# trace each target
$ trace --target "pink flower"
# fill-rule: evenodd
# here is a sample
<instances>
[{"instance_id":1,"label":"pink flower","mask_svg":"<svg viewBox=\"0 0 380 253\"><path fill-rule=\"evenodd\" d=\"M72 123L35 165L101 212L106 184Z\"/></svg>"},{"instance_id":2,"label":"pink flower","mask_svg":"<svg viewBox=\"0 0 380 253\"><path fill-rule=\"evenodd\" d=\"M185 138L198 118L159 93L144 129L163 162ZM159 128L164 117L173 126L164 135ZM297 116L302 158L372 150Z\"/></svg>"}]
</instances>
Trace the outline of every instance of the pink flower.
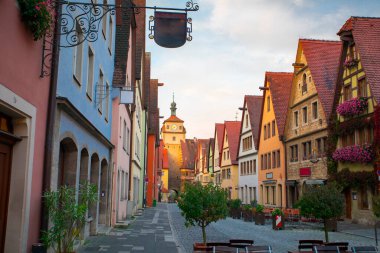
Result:
<instances>
[{"instance_id":1,"label":"pink flower","mask_svg":"<svg viewBox=\"0 0 380 253\"><path fill-rule=\"evenodd\" d=\"M355 145L353 146L349 146L338 149L334 152L332 156L334 160L343 162L360 163L369 163L373 161L374 159L374 154L372 146L368 145L358 146L359 145Z\"/></svg>"},{"instance_id":2,"label":"pink flower","mask_svg":"<svg viewBox=\"0 0 380 253\"><path fill-rule=\"evenodd\" d=\"M367 100L363 98L355 98L348 100L339 105L336 110L339 115L344 116L352 116L360 114L367 108L368 104Z\"/></svg>"}]
</instances>

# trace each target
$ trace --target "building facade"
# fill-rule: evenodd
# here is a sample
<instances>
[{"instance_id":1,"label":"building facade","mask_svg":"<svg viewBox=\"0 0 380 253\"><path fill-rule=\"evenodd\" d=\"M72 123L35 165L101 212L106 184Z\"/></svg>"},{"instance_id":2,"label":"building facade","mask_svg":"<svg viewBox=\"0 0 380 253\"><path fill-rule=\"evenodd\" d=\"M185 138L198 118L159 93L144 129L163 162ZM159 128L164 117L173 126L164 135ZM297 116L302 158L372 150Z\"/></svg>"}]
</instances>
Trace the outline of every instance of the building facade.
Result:
<instances>
[{"instance_id":1,"label":"building facade","mask_svg":"<svg viewBox=\"0 0 380 253\"><path fill-rule=\"evenodd\" d=\"M260 189L259 203L272 207L285 207L286 203L285 184L286 179L285 166L285 146L283 142L286 116L292 81L292 73L276 72L266 72L263 90L263 98L259 137L259 149L258 151L259 163L258 182Z\"/></svg>"},{"instance_id":2,"label":"building facade","mask_svg":"<svg viewBox=\"0 0 380 253\"><path fill-rule=\"evenodd\" d=\"M213 179L215 184L220 186L221 184L221 172L220 168L222 153L222 146L224 127L225 127L224 123L216 123L215 126L214 135L214 139L213 156L214 160L213 165L214 177Z\"/></svg>"},{"instance_id":3,"label":"building facade","mask_svg":"<svg viewBox=\"0 0 380 253\"><path fill-rule=\"evenodd\" d=\"M344 172L354 177L360 174L373 175L379 164L374 162L378 155L375 151L374 132L374 126L379 124L375 122L375 111L380 100L380 88L378 81L380 71L379 64L373 59L379 59L380 55L380 48L377 42L379 37L380 23L380 18L370 18L350 17L342 27L338 34L343 42L343 46L342 55L340 59L337 92L338 90L338 102L336 108L336 112L338 125L334 133L339 133L338 138L337 147L331 157L338 163L338 173L337 180ZM372 197L378 189L378 183L375 177L375 183L361 182L358 188L348 182L344 190L346 202L346 218L351 219L355 222L367 224L374 224L375 220L372 210ZM344 153L349 154L344 156Z\"/></svg>"},{"instance_id":4,"label":"building facade","mask_svg":"<svg viewBox=\"0 0 380 253\"><path fill-rule=\"evenodd\" d=\"M239 162L238 177L239 197L242 201L243 204L251 204L251 201L256 200L257 202L258 184L258 175L257 171L258 159L258 134L260 126L260 121L262 101L262 96L251 96L245 95L244 100L243 109L239 139L238 164Z\"/></svg>"},{"instance_id":5,"label":"building facade","mask_svg":"<svg viewBox=\"0 0 380 253\"><path fill-rule=\"evenodd\" d=\"M225 121L224 124L225 126L223 135L222 148L222 153L220 165L221 175L221 187L226 190L227 190L229 199L236 199L239 197L238 192L238 181L239 177L238 168L238 154L239 136L241 125L241 121Z\"/></svg>"},{"instance_id":6,"label":"building facade","mask_svg":"<svg viewBox=\"0 0 380 253\"><path fill-rule=\"evenodd\" d=\"M291 95L289 101L289 109L287 113L287 118L284 135L286 144L287 178L286 184L287 200L287 207L293 207L308 185L324 184L328 177L326 153L327 149L327 140L329 119L332 111L338 67L341 50L341 42L337 41L311 40L299 39L298 48L294 65L294 72Z\"/></svg>"}]
</instances>

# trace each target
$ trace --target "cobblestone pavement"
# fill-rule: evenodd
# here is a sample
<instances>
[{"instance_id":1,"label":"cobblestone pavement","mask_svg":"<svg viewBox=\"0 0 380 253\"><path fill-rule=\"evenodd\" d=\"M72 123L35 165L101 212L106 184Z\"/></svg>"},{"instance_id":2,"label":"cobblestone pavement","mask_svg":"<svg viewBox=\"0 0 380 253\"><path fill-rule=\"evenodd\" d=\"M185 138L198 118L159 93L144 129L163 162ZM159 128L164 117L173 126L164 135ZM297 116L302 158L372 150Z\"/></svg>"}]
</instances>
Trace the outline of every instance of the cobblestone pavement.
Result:
<instances>
[{"instance_id":1,"label":"cobblestone pavement","mask_svg":"<svg viewBox=\"0 0 380 253\"><path fill-rule=\"evenodd\" d=\"M297 249L298 240L305 239L319 239L324 240L324 232L317 228L308 227L301 229L290 228L286 230L277 231L273 230L269 224L264 226L258 226L251 222L246 222L229 218L210 224L207 228L207 241L227 241L230 239L253 239L256 245L271 245L275 253L285 253L289 251ZM179 208L174 204L168 204L169 216L176 239L181 245L181 249L187 253L192 253L192 243L202 241L201 231L199 227L184 228L184 218L181 216ZM350 246L366 245L375 245L375 241L372 239L359 236L351 235L338 232L330 232L329 237L330 241L348 241Z\"/></svg>"},{"instance_id":2,"label":"cobblestone pavement","mask_svg":"<svg viewBox=\"0 0 380 253\"><path fill-rule=\"evenodd\" d=\"M138 252L161 253L178 253L178 248L175 242L171 228L169 223L167 205L160 203L154 208L145 209L142 216L137 217L126 229L113 229L109 235L90 237L87 243L76 252L81 253L106 252L119 253L131 253Z\"/></svg>"}]
</instances>

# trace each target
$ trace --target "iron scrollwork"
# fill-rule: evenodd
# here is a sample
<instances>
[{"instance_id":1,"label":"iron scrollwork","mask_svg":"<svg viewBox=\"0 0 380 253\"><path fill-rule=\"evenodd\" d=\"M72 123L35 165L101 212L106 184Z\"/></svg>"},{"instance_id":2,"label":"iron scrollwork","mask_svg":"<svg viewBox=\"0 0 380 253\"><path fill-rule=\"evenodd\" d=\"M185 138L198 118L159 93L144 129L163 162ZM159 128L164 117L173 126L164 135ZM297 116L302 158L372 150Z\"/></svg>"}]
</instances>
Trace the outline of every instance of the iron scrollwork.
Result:
<instances>
[{"instance_id":1,"label":"iron scrollwork","mask_svg":"<svg viewBox=\"0 0 380 253\"><path fill-rule=\"evenodd\" d=\"M197 11L199 10L199 6L198 3L195 3L191 0L187 2L186 5L187 9L185 10L190 11Z\"/></svg>"}]
</instances>

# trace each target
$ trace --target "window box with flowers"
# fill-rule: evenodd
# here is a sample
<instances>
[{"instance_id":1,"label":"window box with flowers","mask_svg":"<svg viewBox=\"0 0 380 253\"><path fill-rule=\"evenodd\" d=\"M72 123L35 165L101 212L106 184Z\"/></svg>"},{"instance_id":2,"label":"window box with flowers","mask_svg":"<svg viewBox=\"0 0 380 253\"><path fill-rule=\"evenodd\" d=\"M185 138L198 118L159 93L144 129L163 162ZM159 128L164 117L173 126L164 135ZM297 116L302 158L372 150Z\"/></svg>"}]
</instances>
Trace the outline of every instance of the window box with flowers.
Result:
<instances>
[{"instance_id":1,"label":"window box with flowers","mask_svg":"<svg viewBox=\"0 0 380 253\"><path fill-rule=\"evenodd\" d=\"M353 116L358 115L362 113L367 109L368 105L367 98L362 97L358 98L357 97L346 101L339 105L336 110L338 114L345 117L349 116Z\"/></svg>"},{"instance_id":2,"label":"window box with flowers","mask_svg":"<svg viewBox=\"0 0 380 253\"><path fill-rule=\"evenodd\" d=\"M345 162L356 163L361 163L365 164L370 163L374 160L375 156L373 148L371 145L363 145L361 146L357 145L352 145L354 146L349 146L338 149L334 152L332 156L335 161Z\"/></svg>"},{"instance_id":3,"label":"window box with flowers","mask_svg":"<svg viewBox=\"0 0 380 253\"><path fill-rule=\"evenodd\" d=\"M42 38L50 29L52 25L53 21L53 13L49 6L51 6L51 0L17 0L19 7L22 20L28 29L33 35L34 40L36 41Z\"/></svg>"}]
</instances>

